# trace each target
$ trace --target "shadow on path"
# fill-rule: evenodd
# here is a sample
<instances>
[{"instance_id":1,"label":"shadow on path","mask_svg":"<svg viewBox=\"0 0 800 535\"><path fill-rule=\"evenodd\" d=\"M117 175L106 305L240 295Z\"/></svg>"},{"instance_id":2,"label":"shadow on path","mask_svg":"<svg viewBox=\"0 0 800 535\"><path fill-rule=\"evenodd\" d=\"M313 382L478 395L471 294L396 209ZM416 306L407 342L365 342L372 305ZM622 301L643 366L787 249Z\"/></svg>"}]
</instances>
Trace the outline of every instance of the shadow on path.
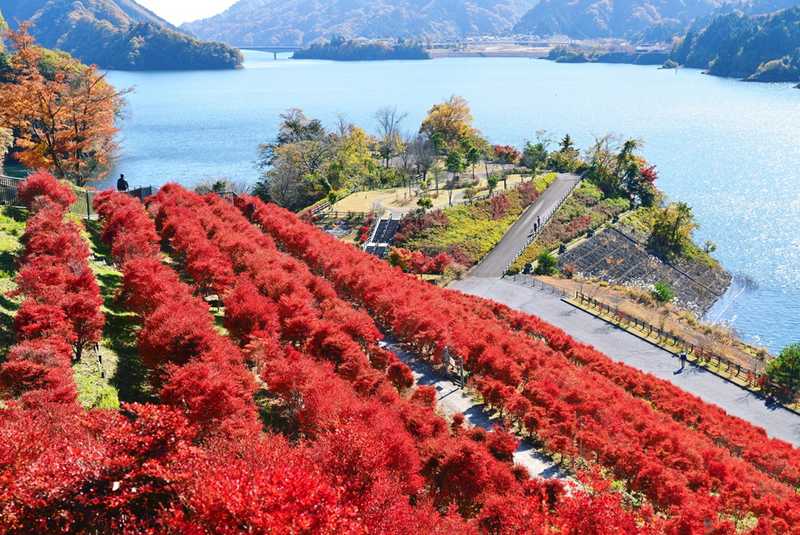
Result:
<instances>
[{"instance_id":1,"label":"shadow on path","mask_svg":"<svg viewBox=\"0 0 800 535\"><path fill-rule=\"evenodd\" d=\"M563 330L579 342L592 346L612 359L669 382L711 404L718 406L731 415L738 417L764 429L770 437L780 439L800 447L800 416L781 406L770 405L767 400L758 396L742 396L747 391L705 369L688 362L683 372L675 373L679 365L673 354L587 313L581 311L548 292L506 279L468 277L450 284L450 289L493 300L520 311L537 316L542 320Z\"/></svg>"},{"instance_id":2,"label":"shadow on path","mask_svg":"<svg viewBox=\"0 0 800 535\"><path fill-rule=\"evenodd\" d=\"M394 342L382 343L386 349L395 353L399 359L408 365L412 369L417 385L432 386L438 391L437 408L445 415L450 417L458 413L463 414L467 423L472 426L479 427L489 431L498 424L497 419L482 403L477 403L467 395L459 386L440 374L430 365L415 358L399 344ZM549 479L568 479L570 475L556 465L553 460L535 448L529 440L521 440L518 448L514 455L514 462L525 467L533 477L539 477Z\"/></svg>"}]
</instances>

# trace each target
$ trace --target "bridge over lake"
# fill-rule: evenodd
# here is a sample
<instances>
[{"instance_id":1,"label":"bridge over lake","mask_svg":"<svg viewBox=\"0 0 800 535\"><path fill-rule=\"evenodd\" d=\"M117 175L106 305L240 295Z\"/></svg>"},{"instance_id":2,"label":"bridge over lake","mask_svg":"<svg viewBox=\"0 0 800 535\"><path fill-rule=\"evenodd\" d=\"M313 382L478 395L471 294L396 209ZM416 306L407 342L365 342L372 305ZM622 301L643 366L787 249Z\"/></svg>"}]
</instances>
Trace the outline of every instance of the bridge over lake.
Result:
<instances>
[{"instance_id":1,"label":"bridge over lake","mask_svg":"<svg viewBox=\"0 0 800 535\"><path fill-rule=\"evenodd\" d=\"M301 49L302 47L298 45L251 45L239 46L233 45L240 50L248 50L273 53L275 59L277 59L277 55L280 53L294 52Z\"/></svg>"}]
</instances>

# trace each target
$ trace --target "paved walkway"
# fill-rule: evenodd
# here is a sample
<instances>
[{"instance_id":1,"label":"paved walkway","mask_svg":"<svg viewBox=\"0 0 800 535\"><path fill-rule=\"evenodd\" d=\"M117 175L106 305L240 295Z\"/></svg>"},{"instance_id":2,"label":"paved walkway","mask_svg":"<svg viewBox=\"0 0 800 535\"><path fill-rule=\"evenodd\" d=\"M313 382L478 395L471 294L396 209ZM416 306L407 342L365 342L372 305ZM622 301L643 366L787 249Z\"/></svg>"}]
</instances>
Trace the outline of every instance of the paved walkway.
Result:
<instances>
[{"instance_id":1,"label":"paved walkway","mask_svg":"<svg viewBox=\"0 0 800 535\"><path fill-rule=\"evenodd\" d=\"M564 330L576 339L593 346L613 359L671 382L682 389L722 408L730 414L739 417L765 429L770 436L800 446L800 416L779 406L769 405L762 399L743 389L738 387L699 367L687 366L683 372L679 372L680 362L671 353L656 347L614 326L568 304L549 292L513 283L505 279L492 279L471 277L451 284L450 288L499 302L518 310L536 315L548 322Z\"/></svg>"},{"instance_id":2,"label":"paved walkway","mask_svg":"<svg viewBox=\"0 0 800 535\"><path fill-rule=\"evenodd\" d=\"M556 179L542 194L536 202L529 206L507 232L502 239L483 260L470 271L470 276L477 277L501 277L527 244L534 230L534 224L539 223L540 227L546 223L564 198L568 195L580 180L578 175L559 173Z\"/></svg>"},{"instance_id":3,"label":"paved walkway","mask_svg":"<svg viewBox=\"0 0 800 535\"><path fill-rule=\"evenodd\" d=\"M433 386L438 392L437 404L440 413L451 417L455 414L463 414L468 424L490 430L496 423L482 404L478 404L468 396L454 383L440 376L428 364L416 359L399 345L395 343L381 344L393 352L412 369L417 384ZM515 463L525 467L532 477L567 479L567 475L547 457L535 449L529 441L522 441L514 455Z\"/></svg>"}]
</instances>

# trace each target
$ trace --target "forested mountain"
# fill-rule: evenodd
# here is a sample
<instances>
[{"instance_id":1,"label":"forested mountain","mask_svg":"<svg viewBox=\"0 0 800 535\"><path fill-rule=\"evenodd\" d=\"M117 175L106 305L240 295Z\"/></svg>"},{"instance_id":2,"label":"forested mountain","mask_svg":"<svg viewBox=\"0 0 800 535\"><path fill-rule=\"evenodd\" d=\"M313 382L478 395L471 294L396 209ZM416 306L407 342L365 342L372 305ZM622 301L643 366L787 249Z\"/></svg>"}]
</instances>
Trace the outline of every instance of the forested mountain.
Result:
<instances>
[{"instance_id":1,"label":"forested mountain","mask_svg":"<svg viewBox=\"0 0 800 535\"><path fill-rule=\"evenodd\" d=\"M0 8L13 29L26 20L32 23L31 33L41 45L66 51L85 62L110 69L137 70L183 69L214 69L235 68L241 64L241 57L238 51L223 44L201 42L180 32L168 23L132 0L0 0Z\"/></svg>"},{"instance_id":2,"label":"forested mountain","mask_svg":"<svg viewBox=\"0 0 800 535\"><path fill-rule=\"evenodd\" d=\"M57 13L66 13L64 5L75 11L85 11L90 12L97 18L101 20L107 20L116 26L132 22L149 22L170 27L169 23L152 12L132 0L82 0L78 1L40 0L0 0L0 6L9 22L15 21L19 22L40 17L48 18Z\"/></svg>"},{"instance_id":3,"label":"forested mountain","mask_svg":"<svg viewBox=\"0 0 800 535\"><path fill-rule=\"evenodd\" d=\"M510 30L516 20L535 4L536 0L338 0L241 0L223 13L208 19L186 24L182 28L203 39L221 40L238 46L278 44L293 45L310 44L316 40L338 34L348 37L387 38L450 39L468 35L503 33Z\"/></svg>"},{"instance_id":4,"label":"forested mountain","mask_svg":"<svg viewBox=\"0 0 800 535\"><path fill-rule=\"evenodd\" d=\"M751 14L767 13L793 6L798 2L793 0L619 0L610 2L605 0L542 0L515 25L514 32L542 35L566 35L575 38L625 37L630 38L643 36L668 41L671 35L679 35L694 22L724 10L738 9Z\"/></svg>"},{"instance_id":5,"label":"forested mountain","mask_svg":"<svg viewBox=\"0 0 800 535\"><path fill-rule=\"evenodd\" d=\"M574 2L568 2L564 0L543 0L516 23L515 32L542 35L562 34L577 38L622 37L641 32L654 25L687 25L697 17L706 15L721 5L723 0L621 0L610 2L603 0L578 0Z\"/></svg>"},{"instance_id":6,"label":"forested mountain","mask_svg":"<svg viewBox=\"0 0 800 535\"><path fill-rule=\"evenodd\" d=\"M693 28L677 45L670 58L676 63L690 67L708 69L709 74L741 78L752 81L800 81L800 7L794 7L765 16L746 15L739 12L714 17L708 25Z\"/></svg>"}]
</instances>

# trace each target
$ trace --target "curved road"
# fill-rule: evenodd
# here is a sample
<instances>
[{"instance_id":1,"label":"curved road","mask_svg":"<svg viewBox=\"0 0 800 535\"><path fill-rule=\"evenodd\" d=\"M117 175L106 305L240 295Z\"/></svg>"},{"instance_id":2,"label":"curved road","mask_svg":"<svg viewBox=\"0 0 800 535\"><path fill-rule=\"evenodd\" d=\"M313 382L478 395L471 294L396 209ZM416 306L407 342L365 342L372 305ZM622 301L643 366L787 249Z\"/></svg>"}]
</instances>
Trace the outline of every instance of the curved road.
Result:
<instances>
[{"instance_id":1,"label":"curved road","mask_svg":"<svg viewBox=\"0 0 800 535\"><path fill-rule=\"evenodd\" d=\"M556 179L542 194L534 203L529 206L507 232L502 239L483 260L470 271L470 276L477 277L491 277L498 278L505 274L508 267L516 258L528 243L534 231L534 225L538 223L540 228L544 225L559 206L561 202L575 187L580 181L580 177L573 174L559 173Z\"/></svg>"},{"instance_id":2,"label":"curved road","mask_svg":"<svg viewBox=\"0 0 800 535\"><path fill-rule=\"evenodd\" d=\"M779 406L767 405L764 400L743 389L736 386L701 368L689 365L683 372L679 371L680 364L673 354L652 345L614 326L572 306L546 291L500 279L471 277L451 284L450 288L496 301L518 310L535 315L567 332L577 340L591 345L611 358L668 381L710 403L717 405L730 414L739 417L765 429L769 436L784 440L796 446L800 446L800 416Z\"/></svg>"}]
</instances>

